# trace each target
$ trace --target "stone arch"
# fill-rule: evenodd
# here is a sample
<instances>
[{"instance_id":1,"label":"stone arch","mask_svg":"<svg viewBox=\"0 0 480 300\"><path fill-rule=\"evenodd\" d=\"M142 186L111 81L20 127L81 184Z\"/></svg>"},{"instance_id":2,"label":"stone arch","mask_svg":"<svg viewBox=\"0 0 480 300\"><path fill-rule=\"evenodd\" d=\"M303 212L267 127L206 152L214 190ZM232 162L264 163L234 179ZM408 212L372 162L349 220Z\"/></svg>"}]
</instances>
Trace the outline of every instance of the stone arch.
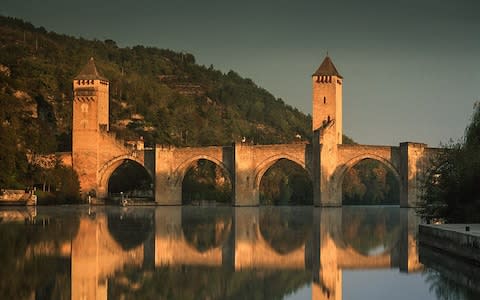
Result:
<instances>
[{"instance_id":1,"label":"stone arch","mask_svg":"<svg viewBox=\"0 0 480 300\"><path fill-rule=\"evenodd\" d=\"M176 169L174 173L176 178L175 183L176 186L181 186L185 175L188 170L193 164L195 162L203 159L211 162L220 167L225 174L228 174L230 182L233 184L233 172L221 161L213 157L206 155L198 155L193 157L192 157L185 161L180 164Z\"/></svg>"},{"instance_id":2,"label":"stone arch","mask_svg":"<svg viewBox=\"0 0 480 300\"><path fill-rule=\"evenodd\" d=\"M115 170L123 163L127 160L133 161L145 169L148 174L152 180L153 183L155 178L149 169L145 167L143 162L138 159L138 158L131 155L123 155L114 158L106 163L99 169L98 173L99 177L97 187L98 185L97 197L102 198L106 198L108 194L108 185L110 178Z\"/></svg>"},{"instance_id":3,"label":"stone arch","mask_svg":"<svg viewBox=\"0 0 480 300\"><path fill-rule=\"evenodd\" d=\"M260 187L261 180L270 167L271 167L277 162L282 159L288 160L302 167L306 172L310 180L313 182L313 178L312 173L306 165L305 161L302 161L290 155L286 154L279 154L270 157L265 160L261 163L255 168L254 175L253 188L258 191Z\"/></svg>"},{"instance_id":4,"label":"stone arch","mask_svg":"<svg viewBox=\"0 0 480 300\"><path fill-rule=\"evenodd\" d=\"M380 156L373 154L365 153L367 154L362 154L352 158L345 163L337 167L337 169L334 174L335 182L335 186L341 190L341 186L345 175L348 170L353 167L360 162L364 160L369 159L375 160L380 162L390 170L394 175L400 186L401 182L401 178L399 170L394 166L392 162Z\"/></svg>"}]
</instances>

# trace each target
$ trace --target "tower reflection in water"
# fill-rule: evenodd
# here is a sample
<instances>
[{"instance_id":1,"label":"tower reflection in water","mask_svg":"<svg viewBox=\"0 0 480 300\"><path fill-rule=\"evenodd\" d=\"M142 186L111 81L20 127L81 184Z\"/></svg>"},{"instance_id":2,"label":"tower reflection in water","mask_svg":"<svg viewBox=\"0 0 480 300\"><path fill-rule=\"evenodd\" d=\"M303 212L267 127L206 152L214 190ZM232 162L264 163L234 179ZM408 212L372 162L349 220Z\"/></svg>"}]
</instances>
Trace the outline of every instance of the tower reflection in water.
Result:
<instances>
[{"instance_id":1,"label":"tower reflection in water","mask_svg":"<svg viewBox=\"0 0 480 300\"><path fill-rule=\"evenodd\" d=\"M304 286L311 286L311 299L342 299L342 269L397 269L401 272L417 272L423 269L418 260L416 234L418 220L413 210L386 207L378 208L346 207L342 208L280 207L241 208L221 207L98 208L94 211L77 210L66 213L45 208L31 223L14 225L34 233L37 238L30 241L24 256L14 258L27 264L34 257L59 257L63 264L70 267L70 271L56 271L48 268L35 270L37 275L48 271L52 279L47 283L32 283L31 297L85 299L150 298L163 299L280 299ZM57 234L42 241L38 231L54 228ZM10 226L15 223L0 223L0 231ZM12 289L7 293L19 293Z\"/></svg>"}]
</instances>

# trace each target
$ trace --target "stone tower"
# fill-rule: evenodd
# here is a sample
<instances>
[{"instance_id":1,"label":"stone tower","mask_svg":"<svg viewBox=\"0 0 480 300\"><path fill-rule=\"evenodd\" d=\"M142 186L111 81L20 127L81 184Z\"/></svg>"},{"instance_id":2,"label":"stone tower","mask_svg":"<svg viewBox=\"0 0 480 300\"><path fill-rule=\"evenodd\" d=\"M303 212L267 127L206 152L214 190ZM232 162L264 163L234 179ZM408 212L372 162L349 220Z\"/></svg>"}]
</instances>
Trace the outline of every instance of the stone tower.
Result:
<instances>
[{"instance_id":1,"label":"stone tower","mask_svg":"<svg viewBox=\"0 0 480 300\"><path fill-rule=\"evenodd\" d=\"M73 167L79 176L82 194L84 194L96 188L99 150L99 142L101 134L109 130L109 81L98 73L93 57L88 62L79 74L75 78L73 82L73 117L72 140L72 149Z\"/></svg>"},{"instance_id":2,"label":"stone tower","mask_svg":"<svg viewBox=\"0 0 480 300\"><path fill-rule=\"evenodd\" d=\"M327 55L321 65L312 76L313 102L313 108L312 112L313 116L312 129L320 132L321 138L320 143L342 144L342 83L343 79L337 70L329 56Z\"/></svg>"},{"instance_id":3,"label":"stone tower","mask_svg":"<svg viewBox=\"0 0 480 300\"><path fill-rule=\"evenodd\" d=\"M319 206L339 206L339 200L335 196L341 188L334 186L331 182L332 176L337 166L338 149L338 145L342 143L342 83L343 79L337 70L329 56L327 55L320 66L312 76L312 127L314 135L313 146L314 153L313 158L314 169L314 173L313 177L314 181L314 205Z\"/></svg>"}]
</instances>

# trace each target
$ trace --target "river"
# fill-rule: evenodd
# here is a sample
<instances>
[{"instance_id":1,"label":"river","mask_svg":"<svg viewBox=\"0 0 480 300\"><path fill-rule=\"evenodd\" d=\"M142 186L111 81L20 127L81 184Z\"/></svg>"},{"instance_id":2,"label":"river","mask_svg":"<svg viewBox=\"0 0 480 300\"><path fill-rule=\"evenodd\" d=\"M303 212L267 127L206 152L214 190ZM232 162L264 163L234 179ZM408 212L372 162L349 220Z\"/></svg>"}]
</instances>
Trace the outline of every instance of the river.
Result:
<instances>
[{"instance_id":1,"label":"river","mask_svg":"<svg viewBox=\"0 0 480 300\"><path fill-rule=\"evenodd\" d=\"M338 208L286 207L256 207L244 208L204 206L162 207L58 206L55 207L0 208L0 299L344 299L480 299L480 284L468 276L468 272L478 272L479 268L453 259L439 257L437 252L419 249L417 239L418 218L413 210L394 207L369 207L355 206Z\"/></svg>"}]
</instances>

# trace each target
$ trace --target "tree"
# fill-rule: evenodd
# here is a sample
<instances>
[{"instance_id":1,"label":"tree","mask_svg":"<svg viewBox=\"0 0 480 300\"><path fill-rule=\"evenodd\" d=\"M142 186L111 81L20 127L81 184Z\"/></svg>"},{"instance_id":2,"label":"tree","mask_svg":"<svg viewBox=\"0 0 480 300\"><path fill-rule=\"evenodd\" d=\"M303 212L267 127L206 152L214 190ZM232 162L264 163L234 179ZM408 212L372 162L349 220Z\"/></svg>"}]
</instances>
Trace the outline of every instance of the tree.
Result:
<instances>
[{"instance_id":1,"label":"tree","mask_svg":"<svg viewBox=\"0 0 480 300\"><path fill-rule=\"evenodd\" d=\"M423 184L423 192L421 198L421 207L419 211L422 216L428 218L442 218L449 222L480 222L480 107L478 102L475 106L475 110L470 124L467 128L463 141L449 145L446 150L438 154L432 161L432 166L428 172Z\"/></svg>"}]
</instances>

